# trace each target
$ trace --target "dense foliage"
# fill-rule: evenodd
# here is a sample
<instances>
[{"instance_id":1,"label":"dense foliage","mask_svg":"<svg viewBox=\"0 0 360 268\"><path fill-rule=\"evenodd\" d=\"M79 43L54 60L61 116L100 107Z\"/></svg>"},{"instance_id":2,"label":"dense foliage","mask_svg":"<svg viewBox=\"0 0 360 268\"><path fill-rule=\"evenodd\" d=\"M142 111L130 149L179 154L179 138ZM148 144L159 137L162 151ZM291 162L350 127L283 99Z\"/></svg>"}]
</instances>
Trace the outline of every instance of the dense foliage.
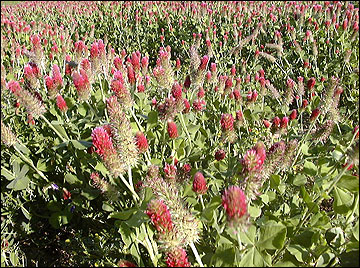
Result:
<instances>
[{"instance_id":1,"label":"dense foliage","mask_svg":"<svg viewBox=\"0 0 360 268\"><path fill-rule=\"evenodd\" d=\"M170 266L358 266L359 242L359 25L358 2L255 2L160 2L47 2L26 2L1 9L1 266Z\"/></svg>"}]
</instances>

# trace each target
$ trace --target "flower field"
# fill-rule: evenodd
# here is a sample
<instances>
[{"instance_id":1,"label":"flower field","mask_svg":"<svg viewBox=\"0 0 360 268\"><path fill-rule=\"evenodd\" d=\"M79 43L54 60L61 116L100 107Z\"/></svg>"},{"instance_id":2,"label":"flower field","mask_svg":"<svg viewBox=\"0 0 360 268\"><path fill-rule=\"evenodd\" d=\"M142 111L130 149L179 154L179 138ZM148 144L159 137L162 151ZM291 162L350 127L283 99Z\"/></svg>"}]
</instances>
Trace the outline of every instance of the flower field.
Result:
<instances>
[{"instance_id":1,"label":"flower field","mask_svg":"<svg viewBox=\"0 0 360 268\"><path fill-rule=\"evenodd\" d=\"M160 1L116 2L27 1L1 8L1 266L60 266L167 267L332 266L359 266L359 7L357 1L261 1L218 1L174 2Z\"/></svg>"}]
</instances>

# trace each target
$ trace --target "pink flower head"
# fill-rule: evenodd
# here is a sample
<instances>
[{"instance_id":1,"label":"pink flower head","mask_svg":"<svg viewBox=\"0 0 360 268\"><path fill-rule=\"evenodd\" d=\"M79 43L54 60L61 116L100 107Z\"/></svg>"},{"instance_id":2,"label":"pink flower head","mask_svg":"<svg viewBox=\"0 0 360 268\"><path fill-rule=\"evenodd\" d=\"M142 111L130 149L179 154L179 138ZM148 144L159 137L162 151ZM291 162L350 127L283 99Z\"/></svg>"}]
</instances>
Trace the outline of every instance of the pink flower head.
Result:
<instances>
[{"instance_id":1,"label":"pink flower head","mask_svg":"<svg viewBox=\"0 0 360 268\"><path fill-rule=\"evenodd\" d=\"M201 63L199 67L199 70L205 70L206 67L209 60L209 56L208 55L204 55L202 59L201 58Z\"/></svg>"},{"instance_id":2,"label":"pink flower head","mask_svg":"<svg viewBox=\"0 0 360 268\"><path fill-rule=\"evenodd\" d=\"M90 96L90 85L86 72L82 69L80 69L80 73L76 72L74 72L72 76L74 84L77 90L79 97L83 100L87 100Z\"/></svg>"},{"instance_id":3,"label":"pink flower head","mask_svg":"<svg viewBox=\"0 0 360 268\"><path fill-rule=\"evenodd\" d=\"M233 127L234 121L234 119L232 115L230 114L222 114L220 123L221 123L222 130L225 131L229 131L233 130L234 126Z\"/></svg>"},{"instance_id":4,"label":"pink flower head","mask_svg":"<svg viewBox=\"0 0 360 268\"><path fill-rule=\"evenodd\" d=\"M274 126L275 127L279 127L281 122L280 118L277 116L273 118L272 122Z\"/></svg>"},{"instance_id":5,"label":"pink flower head","mask_svg":"<svg viewBox=\"0 0 360 268\"><path fill-rule=\"evenodd\" d=\"M150 218L157 231L161 233L165 233L170 231L173 229L173 225L169 209L166 205L162 200L153 199L148 203L146 212L145 212Z\"/></svg>"},{"instance_id":6,"label":"pink flower head","mask_svg":"<svg viewBox=\"0 0 360 268\"><path fill-rule=\"evenodd\" d=\"M287 128L288 122L289 122L289 118L286 116L282 118L280 124L280 128L283 129Z\"/></svg>"},{"instance_id":7,"label":"pink flower head","mask_svg":"<svg viewBox=\"0 0 360 268\"><path fill-rule=\"evenodd\" d=\"M200 87L197 94L198 98L203 98L205 96L205 92L203 88L204 87Z\"/></svg>"},{"instance_id":8,"label":"pink flower head","mask_svg":"<svg viewBox=\"0 0 360 268\"><path fill-rule=\"evenodd\" d=\"M193 183L193 188L192 188L194 192L201 195L206 193L208 188L207 185L206 181L202 173L201 172L197 172L196 174L195 172Z\"/></svg>"},{"instance_id":9,"label":"pink flower head","mask_svg":"<svg viewBox=\"0 0 360 268\"><path fill-rule=\"evenodd\" d=\"M247 206L246 197L243 191L237 186L230 186L229 188L225 190L224 194L222 196L222 204L224 208L229 222L236 222L242 219L247 213Z\"/></svg>"},{"instance_id":10,"label":"pink flower head","mask_svg":"<svg viewBox=\"0 0 360 268\"><path fill-rule=\"evenodd\" d=\"M120 260L117 264L118 267L137 267L135 264L129 261L125 260Z\"/></svg>"},{"instance_id":11,"label":"pink flower head","mask_svg":"<svg viewBox=\"0 0 360 268\"><path fill-rule=\"evenodd\" d=\"M185 98L183 99L184 107L183 113L188 113L189 112L191 107L189 101Z\"/></svg>"},{"instance_id":12,"label":"pink flower head","mask_svg":"<svg viewBox=\"0 0 360 268\"><path fill-rule=\"evenodd\" d=\"M242 164L245 171L250 172L259 170L262 166L263 162L262 158L257 152L255 149L251 149L246 152L241 161Z\"/></svg>"},{"instance_id":13,"label":"pink flower head","mask_svg":"<svg viewBox=\"0 0 360 268\"><path fill-rule=\"evenodd\" d=\"M255 146L253 148L256 152L259 157L261 165L263 164L266 158L266 150L265 146L262 142L258 141L260 142L257 142Z\"/></svg>"},{"instance_id":14,"label":"pink flower head","mask_svg":"<svg viewBox=\"0 0 360 268\"><path fill-rule=\"evenodd\" d=\"M114 149L112 141L107 131L102 127L98 127L93 130L91 135L93 144L95 147L98 154L103 157L107 152L112 152L116 149Z\"/></svg>"},{"instance_id":15,"label":"pink flower head","mask_svg":"<svg viewBox=\"0 0 360 268\"><path fill-rule=\"evenodd\" d=\"M168 252L167 251L166 262L167 267L190 267L191 265L191 264L188 260L186 252L183 248L177 248Z\"/></svg>"},{"instance_id":16,"label":"pink flower head","mask_svg":"<svg viewBox=\"0 0 360 268\"><path fill-rule=\"evenodd\" d=\"M172 91L171 92L173 97L177 100L183 99L182 98L182 89L181 85L177 82L175 82L172 88Z\"/></svg>"},{"instance_id":17,"label":"pink flower head","mask_svg":"<svg viewBox=\"0 0 360 268\"><path fill-rule=\"evenodd\" d=\"M61 95L58 95L56 99L56 102L57 106L61 111L66 112L68 109L67 105L65 101Z\"/></svg>"},{"instance_id":18,"label":"pink flower head","mask_svg":"<svg viewBox=\"0 0 360 268\"><path fill-rule=\"evenodd\" d=\"M177 169L175 165L170 164L166 163L164 168L165 178L170 181L172 181L176 179L176 177Z\"/></svg>"},{"instance_id":19,"label":"pink flower head","mask_svg":"<svg viewBox=\"0 0 360 268\"><path fill-rule=\"evenodd\" d=\"M193 107L195 111L201 111L205 109L206 102L204 101L206 100L200 99L196 99L195 101L194 99L193 106Z\"/></svg>"},{"instance_id":20,"label":"pink flower head","mask_svg":"<svg viewBox=\"0 0 360 268\"><path fill-rule=\"evenodd\" d=\"M263 122L264 126L267 128L269 128L271 124L268 120L264 119Z\"/></svg>"},{"instance_id":21,"label":"pink flower head","mask_svg":"<svg viewBox=\"0 0 360 268\"><path fill-rule=\"evenodd\" d=\"M290 120L295 120L297 116L297 110L295 109L293 110L292 111L290 115Z\"/></svg>"},{"instance_id":22,"label":"pink flower head","mask_svg":"<svg viewBox=\"0 0 360 268\"><path fill-rule=\"evenodd\" d=\"M176 70L179 70L181 66L181 63L179 58L177 58L176 61L176 68L175 66Z\"/></svg>"},{"instance_id":23,"label":"pink flower head","mask_svg":"<svg viewBox=\"0 0 360 268\"><path fill-rule=\"evenodd\" d=\"M167 125L167 130L168 134L171 139L174 139L178 137L177 127L175 123L176 122L174 122L170 120L168 120Z\"/></svg>"},{"instance_id":24,"label":"pink flower head","mask_svg":"<svg viewBox=\"0 0 360 268\"><path fill-rule=\"evenodd\" d=\"M148 147L148 143L146 138L144 134L140 131L139 130L136 134L135 139L136 137L136 144L140 153L143 153L147 151Z\"/></svg>"},{"instance_id":25,"label":"pink flower head","mask_svg":"<svg viewBox=\"0 0 360 268\"><path fill-rule=\"evenodd\" d=\"M232 82L232 78L229 77L229 79L228 77L225 83L225 89L231 88L233 84Z\"/></svg>"}]
</instances>

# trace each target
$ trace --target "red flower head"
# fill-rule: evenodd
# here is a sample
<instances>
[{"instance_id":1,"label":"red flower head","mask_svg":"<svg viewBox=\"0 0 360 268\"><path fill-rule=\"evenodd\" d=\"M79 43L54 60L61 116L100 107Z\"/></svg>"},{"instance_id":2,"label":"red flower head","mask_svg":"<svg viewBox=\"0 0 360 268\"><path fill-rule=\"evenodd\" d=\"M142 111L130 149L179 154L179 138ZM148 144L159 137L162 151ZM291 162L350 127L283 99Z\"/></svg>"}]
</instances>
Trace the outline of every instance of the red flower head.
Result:
<instances>
[{"instance_id":1,"label":"red flower head","mask_svg":"<svg viewBox=\"0 0 360 268\"><path fill-rule=\"evenodd\" d=\"M139 130L136 134L135 139L136 137L136 144L140 153L143 153L147 151L148 147L148 143L146 138L144 134L140 131Z\"/></svg>"},{"instance_id":2,"label":"red flower head","mask_svg":"<svg viewBox=\"0 0 360 268\"><path fill-rule=\"evenodd\" d=\"M222 130L225 131L229 131L233 130L234 119L232 115L230 114L222 114L220 123L221 123Z\"/></svg>"},{"instance_id":3,"label":"red flower head","mask_svg":"<svg viewBox=\"0 0 360 268\"><path fill-rule=\"evenodd\" d=\"M316 119L321 112L320 109L317 108L313 110L311 116L310 117L310 121L312 121Z\"/></svg>"},{"instance_id":4,"label":"red flower head","mask_svg":"<svg viewBox=\"0 0 360 268\"><path fill-rule=\"evenodd\" d=\"M304 99L302 104L302 108L306 108L308 104L308 101L305 99Z\"/></svg>"},{"instance_id":5,"label":"red flower head","mask_svg":"<svg viewBox=\"0 0 360 268\"><path fill-rule=\"evenodd\" d=\"M281 129L285 129L287 127L289 120L290 119L286 116L281 119L280 127Z\"/></svg>"},{"instance_id":6,"label":"red flower head","mask_svg":"<svg viewBox=\"0 0 360 268\"><path fill-rule=\"evenodd\" d=\"M182 248L177 248L173 250L168 252L167 251L166 263L168 267L190 267L191 265L192 264L188 261L186 251Z\"/></svg>"},{"instance_id":7,"label":"red flower head","mask_svg":"<svg viewBox=\"0 0 360 268\"><path fill-rule=\"evenodd\" d=\"M190 76L188 75L185 80L184 85L185 88L188 89L190 88L191 83Z\"/></svg>"},{"instance_id":8,"label":"red flower head","mask_svg":"<svg viewBox=\"0 0 360 268\"><path fill-rule=\"evenodd\" d=\"M184 108L183 113L188 113L189 112L191 107L189 102L185 97L183 100L184 104Z\"/></svg>"},{"instance_id":9,"label":"red flower head","mask_svg":"<svg viewBox=\"0 0 360 268\"><path fill-rule=\"evenodd\" d=\"M172 95L176 100L180 100L182 97L182 89L181 85L177 82L175 82L172 88L172 92L171 90Z\"/></svg>"},{"instance_id":10,"label":"red flower head","mask_svg":"<svg viewBox=\"0 0 360 268\"><path fill-rule=\"evenodd\" d=\"M307 83L307 87L310 91L314 88L316 81L314 77L313 77L309 79Z\"/></svg>"},{"instance_id":11,"label":"red flower head","mask_svg":"<svg viewBox=\"0 0 360 268\"><path fill-rule=\"evenodd\" d=\"M206 67L209 60L209 57L206 55L205 54L201 60L201 63L199 67L199 70L205 70Z\"/></svg>"},{"instance_id":12,"label":"red flower head","mask_svg":"<svg viewBox=\"0 0 360 268\"><path fill-rule=\"evenodd\" d=\"M125 260L120 260L118 263L118 267L137 267L135 264L129 261Z\"/></svg>"},{"instance_id":13,"label":"red flower head","mask_svg":"<svg viewBox=\"0 0 360 268\"><path fill-rule=\"evenodd\" d=\"M223 160L226 156L226 152L222 149L218 150L217 150L215 154L215 158L218 162L219 161Z\"/></svg>"},{"instance_id":14,"label":"red flower head","mask_svg":"<svg viewBox=\"0 0 360 268\"><path fill-rule=\"evenodd\" d=\"M171 139L173 139L177 137L178 137L177 127L175 123L176 122L174 122L170 120L167 123L167 128L168 134Z\"/></svg>"},{"instance_id":15,"label":"red flower head","mask_svg":"<svg viewBox=\"0 0 360 268\"><path fill-rule=\"evenodd\" d=\"M271 124L269 121L264 119L263 122L264 126L267 128L269 128Z\"/></svg>"},{"instance_id":16,"label":"red flower head","mask_svg":"<svg viewBox=\"0 0 360 268\"><path fill-rule=\"evenodd\" d=\"M247 208L246 197L242 190L237 186L230 186L224 193L222 196L222 204L226 212L228 221L232 222L235 221L235 222L239 220L247 214Z\"/></svg>"},{"instance_id":17,"label":"red flower head","mask_svg":"<svg viewBox=\"0 0 360 268\"><path fill-rule=\"evenodd\" d=\"M196 99L195 101L194 99L193 106L194 110L197 111L203 111L201 110L205 109L206 102L202 99Z\"/></svg>"},{"instance_id":18,"label":"red flower head","mask_svg":"<svg viewBox=\"0 0 360 268\"><path fill-rule=\"evenodd\" d=\"M178 71L180 69L181 65L180 59L178 57L176 60L176 67L175 67Z\"/></svg>"},{"instance_id":19,"label":"red flower head","mask_svg":"<svg viewBox=\"0 0 360 268\"><path fill-rule=\"evenodd\" d=\"M100 156L104 156L105 153L109 151L114 151L114 149L112 141L107 131L102 127L98 127L93 130L91 135L93 144L95 146L96 150L96 151Z\"/></svg>"},{"instance_id":20,"label":"red flower head","mask_svg":"<svg viewBox=\"0 0 360 268\"><path fill-rule=\"evenodd\" d=\"M203 88L204 87L200 87L198 93L197 94L198 98L203 98L205 96L205 92Z\"/></svg>"},{"instance_id":21,"label":"red flower head","mask_svg":"<svg viewBox=\"0 0 360 268\"><path fill-rule=\"evenodd\" d=\"M277 116L273 118L272 122L274 127L279 127L281 122L280 118Z\"/></svg>"},{"instance_id":22,"label":"red flower head","mask_svg":"<svg viewBox=\"0 0 360 268\"><path fill-rule=\"evenodd\" d=\"M145 212L150 218L157 231L161 233L165 233L171 231L173 228L173 224L171 218L170 212L168 208L165 203L161 200L154 199L149 202L147 206L147 210Z\"/></svg>"},{"instance_id":23,"label":"red flower head","mask_svg":"<svg viewBox=\"0 0 360 268\"><path fill-rule=\"evenodd\" d=\"M207 187L206 181L202 173L201 172L197 172L196 174L195 172L193 183L193 191L198 194L204 194L206 193L208 188Z\"/></svg>"},{"instance_id":24,"label":"red flower head","mask_svg":"<svg viewBox=\"0 0 360 268\"><path fill-rule=\"evenodd\" d=\"M165 178L170 181L175 180L176 178L177 169L175 165L169 164L166 163L164 168Z\"/></svg>"},{"instance_id":25,"label":"red flower head","mask_svg":"<svg viewBox=\"0 0 360 268\"><path fill-rule=\"evenodd\" d=\"M255 146L253 148L256 152L259 157L261 165L263 164L266 158L266 152L265 145L261 142L257 142Z\"/></svg>"},{"instance_id":26,"label":"red flower head","mask_svg":"<svg viewBox=\"0 0 360 268\"><path fill-rule=\"evenodd\" d=\"M61 111L66 112L68 109L67 105L65 101L61 95L58 95L56 99L56 102L57 106Z\"/></svg>"},{"instance_id":27,"label":"red flower head","mask_svg":"<svg viewBox=\"0 0 360 268\"><path fill-rule=\"evenodd\" d=\"M295 120L297 116L297 110L295 109L293 110L292 111L290 115L290 120Z\"/></svg>"}]
</instances>

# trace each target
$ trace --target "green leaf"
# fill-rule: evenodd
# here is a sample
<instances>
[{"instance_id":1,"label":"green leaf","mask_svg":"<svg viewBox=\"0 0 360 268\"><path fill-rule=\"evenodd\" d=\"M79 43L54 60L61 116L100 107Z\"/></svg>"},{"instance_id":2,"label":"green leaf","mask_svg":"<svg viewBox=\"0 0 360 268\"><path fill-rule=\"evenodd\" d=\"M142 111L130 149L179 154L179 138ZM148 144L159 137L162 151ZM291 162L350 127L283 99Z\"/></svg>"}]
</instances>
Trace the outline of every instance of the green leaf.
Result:
<instances>
[{"instance_id":1,"label":"green leaf","mask_svg":"<svg viewBox=\"0 0 360 268\"><path fill-rule=\"evenodd\" d=\"M109 204L105 202L103 202L102 209L105 211L110 212L114 211L114 208Z\"/></svg>"},{"instance_id":2,"label":"green leaf","mask_svg":"<svg viewBox=\"0 0 360 268\"><path fill-rule=\"evenodd\" d=\"M351 208L353 201L353 197L351 194L344 191L337 187L335 187L334 190L334 201L333 206L334 212L338 213L339 214L346 214Z\"/></svg>"},{"instance_id":3,"label":"green leaf","mask_svg":"<svg viewBox=\"0 0 360 268\"><path fill-rule=\"evenodd\" d=\"M353 229L353 235L358 242L359 240L359 221L357 221L357 222Z\"/></svg>"},{"instance_id":4,"label":"green leaf","mask_svg":"<svg viewBox=\"0 0 360 268\"><path fill-rule=\"evenodd\" d=\"M80 115L84 117L86 114L86 107L85 109L84 104L83 106L82 104L78 106L78 111Z\"/></svg>"},{"instance_id":5,"label":"green leaf","mask_svg":"<svg viewBox=\"0 0 360 268\"><path fill-rule=\"evenodd\" d=\"M20 172L15 172L16 174L16 178L7 185L8 190L9 189L14 189L12 190L17 191L22 190L27 188L30 182L30 180L26 175L29 169L30 168L26 165L23 165L23 166ZM13 162L16 163L18 162ZM18 171L17 169L16 171Z\"/></svg>"},{"instance_id":6,"label":"green leaf","mask_svg":"<svg viewBox=\"0 0 360 268\"><path fill-rule=\"evenodd\" d=\"M335 256L336 255L330 252L325 252L327 253L322 254L319 258L317 262L317 266L320 267L326 267Z\"/></svg>"},{"instance_id":7,"label":"green leaf","mask_svg":"<svg viewBox=\"0 0 360 268\"><path fill-rule=\"evenodd\" d=\"M100 171L104 177L105 176L108 174L108 170L106 168L103 164L102 162L97 162L96 167L95 165L95 170Z\"/></svg>"},{"instance_id":8,"label":"green leaf","mask_svg":"<svg viewBox=\"0 0 360 268\"><path fill-rule=\"evenodd\" d=\"M146 214L142 211L138 211L128 220L124 222L130 227L140 227L142 223L147 222L149 219L148 215Z\"/></svg>"},{"instance_id":9,"label":"green leaf","mask_svg":"<svg viewBox=\"0 0 360 268\"><path fill-rule=\"evenodd\" d=\"M304 170L303 170L305 174L307 174L311 176L315 176L317 173L317 168L314 163L307 161L305 161L304 166Z\"/></svg>"},{"instance_id":10,"label":"green leaf","mask_svg":"<svg viewBox=\"0 0 360 268\"><path fill-rule=\"evenodd\" d=\"M250 206L249 209L249 213L251 217L255 218L259 217L261 213L261 209L259 207L255 206Z\"/></svg>"},{"instance_id":11,"label":"green leaf","mask_svg":"<svg viewBox=\"0 0 360 268\"><path fill-rule=\"evenodd\" d=\"M239 264L240 267L264 267L265 265L265 263L263 257L257 248L253 246L253 247L250 248L241 259L240 263Z\"/></svg>"},{"instance_id":12,"label":"green leaf","mask_svg":"<svg viewBox=\"0 0 360 268\"><path fill-rule=\"evenodd\" d=\"M253 245L255 244L256 232L256 227L253 225L251 225L247 230L246 232L240 232L240 236L241 242L245 244L249 244Z\"/></svg>"},{"instance_id":13,"label":"green leaf","mask_svg":"<svg viewBox=\"0 0 360 268\"><path fill-rule=\"evenodd\" d=\"M359 192L359 181L358 177L350 175L343 175L337 184L337 188L338 187L348 190L353 193L355 193Z\"/></svg>"},{"instance_id":14,"label":"green leaf","mask_svg":"<svg viewBox=\"0 0 360 268\"><path fill-rule=\"evenodd\" d=\"M280 184L281 179L279 175L276 175L274 174L270 176L270 187L274 189L276 189Z\"/></svg>"},{"instance_id":15,"label":"green leaf","mask_svg":"<svg viewBox=\"0 0 360 268\"><path fill-rule=\"evenodd\" d=\"M156 125L158 121L158 112L154 111L150 111L148 115L148 120L147 118L148 125Z\"/></svg>"},{"instance_id":16,"label":"green leaf","mask_svg":"<svg viewBox=\"0 0 360 268\"><path fill-rule=\"evenodd\" d=\"M310 254L309 256L308 250L303 247L299 245L289 245L287 248L287 249L291 255L292 254L299 262L306 262L309 258Z\"/></svg>"},{"instance_id":17,"label":"green leaf","mask_svg":"<svg viewBox=\"0 0 360 268\"><path fill-rule=\"evenodd\" d=\"M287 231L286 226L283 225L279 223L277 223L273 221L269 221L267 224L260 227L260 238L256 245L259 247L267 249L279 249L283 246L285 239Z\"/></svg>"},{"instance_id":18,"label":"green leaf","mask_svg":"<svg viewBox=\"0 0 360 268\"><path fill-rule=\"evenodd\" d=\"M79 140L71 140L71 142L74 146L75 148L80 150L84 150L92 146L92 142L90 142Z\"/></svg>"},{"instance_id":19,"label":"green leaf","mask_svg":"<svg viewBox=\"0 0 360 268\"><path fill-rule=\"evenodd\" d=\"M29 149L24 145L17 142L18 143L15 143L14 147L15 147L19 150L25 155L29 155L31 153Z\"/></svg>"},{"instance_id":20,"label":"green leaf","mask_svg":"<svg viewBox=\"0 0 360 268\"><path fill-rule=\"evenodd\" d=\"M72 174L68 173L65 176L65 180L70 184L82 184L83 182L77 178L78 177Z\"/></svg>"},{"instance_id":21,"label":"green leaf","mask_svg":"<svg viewBox=\"0 0 360 268\"><path fill-rule=\"evenodd\" d=\"M88 199L88 200L92 200L96 198L99 194L99 190L92 188L89 186L88 186L82 190L81 195Z\"/></svg>"},{"instance_id":22,"label":"green leaf","mask_svg":"<svg viewBox=\"0 0 360 268\"><path fill-rule=\"evenodd\" d=\"M39 159L36 166L38 170L39 169L41 171L48 171L49 169L47 166L45 161L47 160L44 159Z\"/></svg>"},{"instance_id":23,"label":"green leaf","mask_svg":"<svg viewBox=\"0 0 360 268\"><path fill-rule=\"evenodd\" d=\"M220 267L229 267L233 266L234 261L235 257L235 249L232 245L223 244L217 248L214 255L212 256L211 261L211 266Z\"/></svg>"},{"instance_id":24,"label":"green leaf","mask_svg":"<svg viewBox=\"0 0 360 268\"><path fill-rule=\"evenodd\" d=\"M53 200L52 200L47 204L47 208L51 211L55 212L57 211L61 211L61 207L60 204Z\"/></svg>"},{"instance_id":25,"label":"green leaf","mask_svg":"<svg viewBox=\"0 0 360 268\"><path fill-rule=\"evenodd\" d=\"M301 151L303 155L310 155L308 151L309 149L309 147L308 142L304 143L301 147Z\"/></svg>"},{"instance_id":26,"label":"green leaf","mask_svg":"<svg viewBox=\"0 0 360 268\"><path fill-rule=\"evenodd\" d=\"M337 228L332 228L327 230L325 234L325 238L328 244L333 247L335 248L339 248L345 241L344 234L343 230L339 227L335 227Z\"/></svg>"},{"instance_id":27,"label":"green leaf","mask_svg":"<svg viewBox=\"0 0 360 268\"><path fill-rule=\"evenodd\" d=\"M306 184L307 180L305 175L301 174L297 175L296 175L293 181L293 184L296 186L301 186Z\"/></svg>"},{"instance_id":28,"label":"green leaf","mask_svg":"<svg viewBox=\"0 0 360 268\"><path fill-rule=\"evenodd\" d=\"M53 213L52 213L49 219L49 222L53 228L57 229L60 228L61 224L61 212L55 212Z\"/></svg>"},{"instance_id":29,"label":"green leaf","mask_svg":"<svg viewBox=\"0 0 360 268\"><path fill-rule=\"evenodd\" d=\"M206 219L207 221L211 221L213 217L213 213L221 204L221 197L219 196L214 196L210 202L203 211L202 213L202 217Z\"/></svg>"},{"instance_id":30,"label":"green leaf","mask_svg":"<svg viewBox=\"0 0 360 268\"><path fill-rule=\"evenodd\" d=\"M354 250L347 252L343 252L340 256L340 266L343 267L359 267L359 250Z\"/></svg>"},{"instance_id":31,"label":"green leaf","mask_svg":"<svg viewBox=\"0 0 360 268\"><path fill-rule=\"evenodd\" d=\"M15 178L15 174L14 174L10 171L8 170L4 167L2 167L1 170L1 175L5 177L8 180L14 180Z\"/></svg>"},{"instance_id":32,"label":"green leaf","mask_svg":"<svg viewBox=\"0 0 360 268\"><path fill-rule=\"evenodd\" d=\"M130 216L134 214L137 209L130 209L125 211L119 212L113 212L109 214L108 218L113 218L122 220L126 220L130 218Z\"/></svg>"}]
</instances>

